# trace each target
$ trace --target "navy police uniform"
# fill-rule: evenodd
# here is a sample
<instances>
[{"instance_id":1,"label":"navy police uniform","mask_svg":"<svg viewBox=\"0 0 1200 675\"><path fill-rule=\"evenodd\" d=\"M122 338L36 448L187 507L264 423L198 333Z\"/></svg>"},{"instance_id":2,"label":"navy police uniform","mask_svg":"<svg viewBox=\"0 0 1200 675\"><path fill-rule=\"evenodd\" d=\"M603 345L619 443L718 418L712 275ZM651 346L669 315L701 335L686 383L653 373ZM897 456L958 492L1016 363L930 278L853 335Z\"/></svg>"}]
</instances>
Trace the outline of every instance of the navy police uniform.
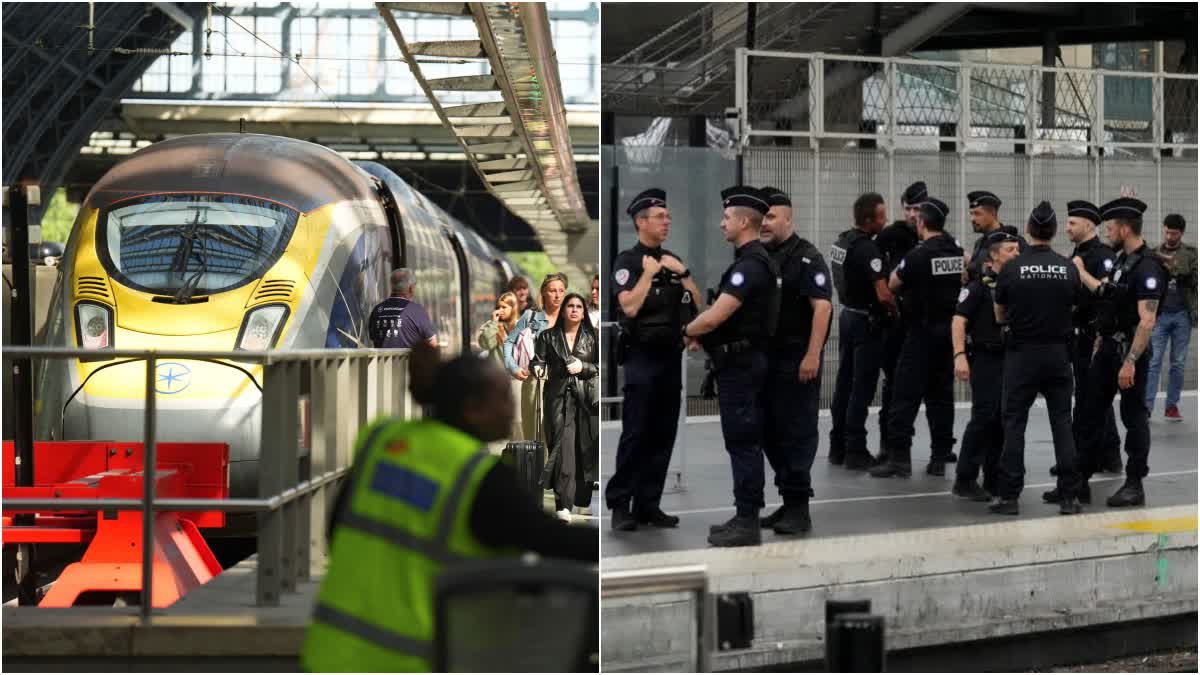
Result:
<instances>
[{"instance_id":1,"label":"navy police uniform","mask_svg":"<svg viewBox=\"0 0 1200 675\"><path fill-rule=\"evenodd\" d=\"M1099 289L1100 301L1097 310L1097 329L1102 343L1090 362L1076 440L1080 454L1080 471L1085 482L1099 470L1103 455L1103 416L1105 408L1111 408L1113 397L1120 391L1120 416L1126 429L1125 450L1128 458L1125 467L1126 485L1108 500L1108 506L1142 505L1145 501L1141 482L1148 472L1148 455L1150 447L1149 416L1145 395L1147 374L1152 350L1150 344L1136 361L1133 385L1130 389L1119 390L1118 375L1139 323L1138 302L1148 300L1162 302L1167 288L1168 276L1160 258L1144 244L1132 253L1121 252L1114 262L1110 282ZM1106 204L1101 210L1101 220L1123 217L1140 218L1147 205L1133 198L1122 198Z\"/></svg>"},{"instance_id":2,"label":"navy police uniform","mask_svg":"<svg viewBox=\"0 0 1200 675\"><path fill-rule=\"evenodd\" d=\"M955 315L965 317L967 332L966 357L970 366L971 416L963 435L961 455L956 466L955 495L964 487L972 492L961 496L976 497L973 486L982 468L983 490L992 495L997 494L997 474L1004 430L1001 419L1004 358L1004 342L1001 328L995 320L993 294L997 279L993 272L984 271L980 278L972 280L960 291ZM1014 240L1011 234L1004 232L993 232L988 237L989 245Z\"/></svg>"},{"instance_id":3,"label":"navy police uniform","mask_svg":"<svg viewBox=\"0 0 1200 675\"><path fill-rule=\"evenodd\" d=\"M874 397L883 354L884 328L888 320L886 310L879 304L874 285L877 280L886 279L884 258L870 234L856 227L841 233L830 251L833 278L842 307L839 317L839 364L831 409L832 423L830 434L830 461L835 464L845 463L847 468L861 470L871 467L871 457L867 449L866 421L870 404Z\"/></svg>"},{"instance_id":4,"label":"navy police uniform","mask_svg":"<svg viewBox=\"0 0 1200 675\"><path fill-rule=\"evenodd\" d=\"M950 325L957 303L963 266L963 250L951 235L942 232L926 239L907 254L895 271L903 285L904 311L907 332L896 367L896 383L888 421L888 462L870 469L874 477L911 476L911 447L914 430L913 426L921 401L925 402L931 437L931 461L926 471L939 475L944 474L944 463L949 461L953 444L953 353ZM927 224L943 224L949 208L942 202L931 198L922 204L922 217Z\"/></svg>"},{"instance_id":5,"label":"navy police uniform","mask_svg":"<svg viewBox=\"0 0 1200 675\"><path fill-rule=\"evenodd\" d=\"M803 512L803 521L807 521L807 505L811 490L811 469L819 444L818 421L821 374L809 382L799 382L799 367L807 352L814 318L811 299L831 300L831 283L829 271L821 254L810 242L792 234L787 240L767 245L767 250L778 267L782 282L779 317L775 334L768 344L766 393L763 398L764 452L775 475L775 482L784 504L777 520L764 519L764 523L782 533L793 524L793 519L783 519L788 510ZM787 195L773 188L762 188L769 205L791 205ZM797 531L806 531L809 527L800 527Z\"/></svg>"},{"instance_id":6,"label":"navy police uniform","mask_svg":"<svg viewBox=\"0 0 1200 675\"><path fill-rule=\"evenodd\" d=\"M1000 463L999 501L988 507L994 513L1014 515L1018 512L1017 500L1023 487L1025 434L1030 408L1040 393L1045 399L1058 470L1057 480L1059 493L1070 498L1063 501L1062 513L1078 513L1078 502L1074 501L1079 489L1079 478L1076 469L1075 445L1071 431L1071 398L1073 386L1067 344L1073 337L1071 313L1081 294L1078 272L1069 260L1055 252L1047 245L1031 246L1005 265L998 278L994 302L1005 307L1010 334L1005 357L1003 418L1004 442ZM1047 227L1056 226L1056 215L1048 202L1041 202L1030 215L1031 224Z\"/></svg>"},{"instance_id":7,"label":"navy police uniform","mask_svg":"<svg viewBox=\"0 0 1200 675\"><path fill-rule=\"evenodd\" d=\"M879 434L881 445L880 455L875 459L876 464L886 461L887 420L890 413L890 402L894 393L896 363L906 334L905 325L902 320L891 320L884 327L881 367L883 382L881 394L881 407L878 418ZM903 257L920 242L915 229L905 220L899 220L886 227L875 238L875 243L884 257L884 271L887 276L898 266ZM928 196L926 184L921 180L909 186L902 195L902 204L906 207L924 202Z\"/></svg>"},{"instance_id":8,"label":"navy police uniform","mask_svg":"<svg viewBox=\"0 0 1200 675\"><path fill-rule=\"evenodd\" d=\"M615 469L606 486L605 497L610 511L628 508L634 517L641 522L653 521L663 515L659 507L677 431L681 393L681 357L683 346L680 330L692 316L693 300L684 288L680 277L664 267L655 275L649 292L636 317L621 317L620 362L624 367L622 429L617 449ZM660 247L650 248L640 243L618 254L613 264L614 295L633 289L641 276L643 255L659 260L673 253ZM644 209L656 206L665 207L665 192L652 188L638 195L627 209L631 217Z\"/></svg>"},{"instance_id":9,"label":"navy police uniform","mask_svg":"<svg viewBox=\"0 0 1200 675\"><path fill-rule=\"evenodd\" d=\"M764 421L762 399L768 377L767 344L774 332L779 310L781 282L777 266L761 243L756 239L736 248L734 261L721 277L717 295L729 294L741 301L739 308L712 332L701 337L701 342L712 360L716 374L721 428L725 446L730 458L737 521L752 522L754 536L758 537L758 513L764 506L765 472L763 462ZM755 209L765 214L769 207L759 190L744 186L735 186L721 192L724 207L741 206ZM721 533L714 531L709 540L712 544L721 539Z\"/></svg>"},{"instance_id":10,"label":"navy police uniform","mask_svg":"<svg viewBox=\"0 0 1200 675\"><path fill-rule=\"evenodd\" d=\"M1073 317L1075 332L1072 355L1075 388L1074 419L1077 435L1082 400L1086 389L1087 373L1090 363L1096 335L1095 324L1098 302L1092 294L1086 294L1077 307ZM1098 236L1076 245L1071 257L1081 257L1088 273L1096 279L1105 279L1112 273L1115 255L1111 248L1103 243ZM1120 439L1111 405L1106 410L1102 440L1100 446L1102 460L1099 467L1103 471L1117 473L1121 471ZM1073 201L1068 203L1068 215L1086 218L1099 225L1100 221L1099 208L1086 201Z\"/></svg>"}]
</instances>

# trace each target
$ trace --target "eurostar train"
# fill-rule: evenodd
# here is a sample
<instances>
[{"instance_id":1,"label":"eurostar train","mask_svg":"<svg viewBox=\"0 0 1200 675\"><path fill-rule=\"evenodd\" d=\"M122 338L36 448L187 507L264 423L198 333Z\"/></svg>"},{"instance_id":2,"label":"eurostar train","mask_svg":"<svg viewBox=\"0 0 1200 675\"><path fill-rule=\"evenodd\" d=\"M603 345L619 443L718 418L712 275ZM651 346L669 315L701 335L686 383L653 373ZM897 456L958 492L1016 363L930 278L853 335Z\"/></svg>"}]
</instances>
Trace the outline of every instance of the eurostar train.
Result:
<instances>
[{"instance_id":1,"label":"eurostar train","mask_svg":"<svg viewBox=\"0 0 1200 675\"><path fill-rule=\"evenodd\" d=\"M162 141L136 152L111 170L94 186L82 206L63 255L47 327L47 344L93 349L236 350L370 347L367 320L375 304L389 295L389 271L402 265L416 272L415 299L426 307L443 346L466 350L516 269L494 246L455 220L381 164L350 162L324 146L287 138L248 134L203 134ZM158 440L228 442L231 449L230 489L233 497L256 496L260 435L260 367L237 369L225 364L182 359L158 364ZM46 361L39 372L37 439L140 439L143 432L144 367L141 362L119 363L84 359Z\"/></svg>"}]
</instances>

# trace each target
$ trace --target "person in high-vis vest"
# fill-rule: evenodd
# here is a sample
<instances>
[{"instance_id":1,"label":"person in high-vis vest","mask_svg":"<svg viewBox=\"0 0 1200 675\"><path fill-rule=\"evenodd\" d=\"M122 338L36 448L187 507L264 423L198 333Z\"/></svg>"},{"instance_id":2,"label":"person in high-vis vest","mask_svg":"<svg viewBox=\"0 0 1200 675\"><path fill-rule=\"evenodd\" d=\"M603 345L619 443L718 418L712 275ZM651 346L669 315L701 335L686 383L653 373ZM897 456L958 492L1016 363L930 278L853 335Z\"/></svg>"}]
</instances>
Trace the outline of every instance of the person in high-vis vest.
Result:
<instances>
[{"instance_id":1,"label":"person in high-vis vest","mask_svg":"<svg viewBox=\"0 0 1200 675\"><path fill-rule=\"evenodd\" d=\"M485 443L507 436L515 409L506 373L489 360L473 355L461 356L438 368L434 350L417 347L410 360L410 379L413 397L431 410L430 418L408 421L389 418L377 420L359 433L353 471L335 507L332 527L330 561L301 654L301 666L308 671L407 672L432 670L434 615L433 594L437 575L457 562L518 555L524 551L593 563L598 562L598 538L594 528L569 527L537 508L521 490L513 470L488 453Z\"/></svg>"}]
</instances>

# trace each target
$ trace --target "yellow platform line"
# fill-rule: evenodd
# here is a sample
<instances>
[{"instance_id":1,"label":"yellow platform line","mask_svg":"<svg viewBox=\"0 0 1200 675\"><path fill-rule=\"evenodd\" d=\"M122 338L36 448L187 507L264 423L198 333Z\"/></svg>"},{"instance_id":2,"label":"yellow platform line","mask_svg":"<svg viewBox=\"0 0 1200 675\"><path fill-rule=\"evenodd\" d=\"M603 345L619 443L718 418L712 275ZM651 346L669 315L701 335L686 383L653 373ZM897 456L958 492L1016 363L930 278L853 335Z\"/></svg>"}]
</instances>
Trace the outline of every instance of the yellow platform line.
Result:
<instances>
[{"instance_id":1,"label":"yellow platform line","mask_svg":"<svg viewBox=\"0 0 1200 675\"><path fill-rule=\"evenodd\" d=\"M1156 533L1163 533L1193 531L1197 530L1198 520L1196 516L1136 521L1114 524L1106 527L1124 529L1141 532Z\"/></svg>"}]
</instances>

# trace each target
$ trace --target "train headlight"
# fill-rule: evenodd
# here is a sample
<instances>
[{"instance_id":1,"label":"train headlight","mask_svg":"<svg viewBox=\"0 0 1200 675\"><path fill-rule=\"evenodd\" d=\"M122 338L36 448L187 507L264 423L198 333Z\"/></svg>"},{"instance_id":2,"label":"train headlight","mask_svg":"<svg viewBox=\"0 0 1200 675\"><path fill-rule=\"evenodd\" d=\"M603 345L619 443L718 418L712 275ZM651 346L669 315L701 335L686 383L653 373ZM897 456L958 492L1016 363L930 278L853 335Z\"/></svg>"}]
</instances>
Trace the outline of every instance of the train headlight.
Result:
<instances>
[{"instance_id":1,"label":"train headlight","mask_svg":"<svg viewBox=\"0 0 1200 675\"><path fill-rule=\"evenodd\" d=\"M273 348L280 334L288 313L288 306L275 304L258 307L247 313L240 330L235 345L236 350L261 351Z\"/></svg>"},{"instance_id":2,"label":"train headlight","mask_svg":"<svg viewBox=\"0 0 1200 675\"><path fill-rule=\"evenodd\" d=\"M99 304L87 302L81 302L76 305L76 332L78 345L85 349L101 349L113 347L113 312L111 308Z\"/></svg>"}]
</instances>

